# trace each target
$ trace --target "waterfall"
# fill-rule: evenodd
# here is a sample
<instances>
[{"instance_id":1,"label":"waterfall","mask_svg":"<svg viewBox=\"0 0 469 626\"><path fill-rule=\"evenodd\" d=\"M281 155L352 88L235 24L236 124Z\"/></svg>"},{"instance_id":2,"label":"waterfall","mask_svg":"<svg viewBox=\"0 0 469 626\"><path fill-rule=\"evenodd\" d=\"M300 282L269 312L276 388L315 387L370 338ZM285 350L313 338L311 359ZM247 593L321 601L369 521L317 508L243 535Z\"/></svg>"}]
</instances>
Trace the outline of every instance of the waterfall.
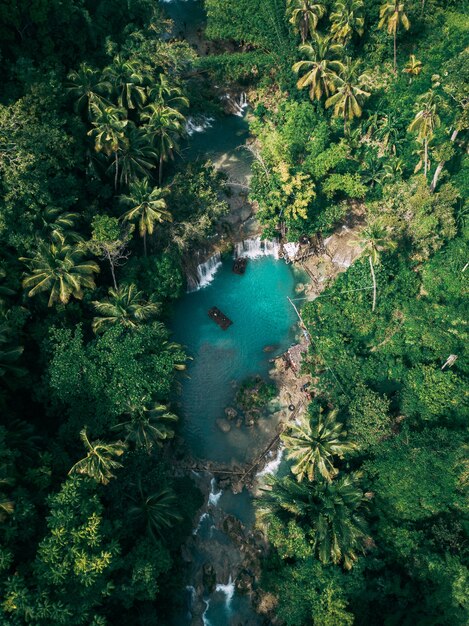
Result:
<instances>
[{"instance_id":1,"label":"waterfall","mask_svg":"<svg viewBox=\"0 0 469 626\"><path fill-rule=\"evenodd\" d=\"M227 93L222 95L221 99L227 101L229 110L236 116L243 117L246 109L248 106L247 97L245 92L239 94L235 94Z\"/></svg>"},{"instance_id":2,"label":"waterfall","mask_svg":"<svg viewBox=\"0 0 469 626\"><path fill-rule=\"evenodd\" d=\"M217 584L215 591L221 593L225 595L225 602L228 612L231 607L231 602L235 592L235 584L230 574L229 580L227 584Z\"/></svg>"},{"instance_id":3,"label":"waterfall","mask_svg":"<svg viewBox=\"0 0 469 626\"><path fill-rule=\"evenodd\" d=\"M214 118L202 115L197 117L189 116L186 121L185 128L187 135L191 136L195 133L200 133L204 132L207 128L211 128Z\"/></svg>"},{"instance_id":4,"label":"waterfall","mask_svg":"<svg viewBox=\"0 0 469 626\"><path fill-rule=\"evenodd\" d=\"M193 536L197 535L201 529L203 524L205 520L209 519L210 517L209 513L205 512L201 514L197 527L192 531Z\"/></svg>"},{"instance_id":5,"label":"waterfall","mask_svg":"<svg viewBox=\"0 0 469 626\"><path fill-rule=\"evenodd\" d=\"M211 489L209 495L208 503L213 506L216 507L221 496L223 492L221 489L218 492L214 489L216 489L216 479L213 477L211 480Z\"/></svg>"},{"instance_id":6,"label":"waterfall","mask_svg":"<svg viewBox=\"0 0 469 626\"><path fill-rule=\"evenodd\" d=\"M254 239L249 239L236 243L235 246L234 258L245 257L253 259L262 256L273 256L278 258L279 248L279 244L274 241L262 240L259 238Z\"/></svg>"},{"instance_id":7,"label":"waterfall","mask_svg":"<svg viewBox=\"0 0 469 626\"><path fill-rule=\"evenodd\" d=\"M188 291L191 292L208 286L212 281L217 271L222 266L221 258L221 254L217 252L202 263L197 266L195 277L188 277Z\"/></svg>"},{"instance_id":8,"label":"waterfall","mask_svg":"<svg viewBox=\"0 0 469 626\"><path fill-rule=\"evenodd\" d=\"M265 466L262 470L257 473L258 478L266 475L271 474L275 475L277 472L281 463L283 457L284 449L281 445L277 451L275 455Z\"/></svg>"},{"instance_id":9,"label":"waterfall","mask_svg":"<svg viewBox=\"0 0 469 626\"><path fill-rule=\"evenodd\" d=\"M206 615L209 609L210 605L210 599L204 599L204 602L206 607L202 616L203 624L203 626L211 626L211 624Z\"/></svg>"}]
</instances>

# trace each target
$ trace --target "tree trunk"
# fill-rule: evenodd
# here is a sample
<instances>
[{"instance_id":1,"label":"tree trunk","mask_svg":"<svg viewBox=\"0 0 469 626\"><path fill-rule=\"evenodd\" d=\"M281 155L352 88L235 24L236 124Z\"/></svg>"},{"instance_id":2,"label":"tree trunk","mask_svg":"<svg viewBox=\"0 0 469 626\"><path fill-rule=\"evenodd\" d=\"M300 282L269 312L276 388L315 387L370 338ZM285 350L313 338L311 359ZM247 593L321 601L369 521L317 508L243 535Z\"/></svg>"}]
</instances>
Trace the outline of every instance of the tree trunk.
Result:
<instances>
[{"instance_id":1,"label":"tree trunk","mask_svg":"<svg viewBox=\"0 0 469 626\"><path fill-rule=\"evenodd\" d=\"M160 188L162 184L163 168L163 154L160 155L159 166L159 186Z\"/></svg>"},{"instance_id":2,"label":"tree trunk","mask_svg":"<svg viewBox=\"0 0 469 626\"><path fill-rule=\"evenodd\" d=\"M372 309L373 313L375 311L376 303L377 289L376 285L376 281L373 263L372 261L371 254L369 257L369 261L370 267L373 283L373 300Z\"/></svg>"},{"instance_id":3,"label":"tree trunk","mask_svg":"<svg viewBox=\"0 0 469 626\"><path fill-rule=\"evenodd\" d=\"M434 174L434 176L430 187L430 191L433 193L435 190L439 177L444 166L445 162L443 159L438 165ZM453 142L455 141L459 132L458 128L457 130L454 130L451 136L450 141Z\"/></svg>"},{"instance_id":4,"label":"tree trunk","mask_svg":"<svg viewBox=\"0 0 469 626\"><path fill-rule=\"evenodd\" d=\"M147 246L146 235L146 231L145 231L143 236L144 250L144 256L147 257Z\"/></svg>"},{"instance_id":5,"label":"tree trunk","mask_svg":"<svg viewBox=\"0 0 469 626\"><path fill-rule=\"evenodd\" d=\"M110 265L110 266L113 282L114 287L117 291L117 283L115 274L115 270L113 261L111 256L108 252L108 258Z\"/></svg>"},{"instance_id":6,"label":"tree trunk","mask_svg":"<svg viewBox=\"0 0 469 626\"><path fill-rule=\"evenodd\" d=\"M115 181L114 179L115 190L117 190L118 180L118 154L116 150L115 155Z\"/></svg>"},{"instance_id":7,"label":"tree trunk","mask_svg":"<svg viewBox=\"0 0 469 626\"><path fill-rule=\"evenodd\" d=\"M397 73L397 27L394 32L394 73Z\"/></svg>"},{"instance_id":8,"label":"tree trunk","mask_svg":"<svg viewBox=\"0 0 469 626\"><path fill-rule=\"evenodd\" d=\"M424 143L424 174L427 179L428 169L428 138L425 138Z\"/></svg>"}]
</instances>

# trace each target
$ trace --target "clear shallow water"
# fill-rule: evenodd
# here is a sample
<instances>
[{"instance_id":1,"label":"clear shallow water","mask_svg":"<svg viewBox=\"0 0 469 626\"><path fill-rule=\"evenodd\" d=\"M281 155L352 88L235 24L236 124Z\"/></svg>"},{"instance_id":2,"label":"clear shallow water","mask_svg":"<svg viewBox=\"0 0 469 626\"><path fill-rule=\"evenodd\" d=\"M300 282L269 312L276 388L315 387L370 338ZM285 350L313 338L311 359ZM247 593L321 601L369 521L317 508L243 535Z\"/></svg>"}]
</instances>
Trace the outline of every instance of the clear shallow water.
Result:
<instances>
[{"instance_id":1,"label":"clear shallow water","mask_svg":"<svg viewBox=\"0 0 469 626\"><path fill-rule=\"evenodd\" d=\"M193 456L227 464L247 461L253 458L260 447L268 441L272 428L271 420L267 416L260 419L258 425L251 428L238 428L233 424L230 432L224 434L217 425L216 419L225 418L225 407L233 406L237 385L246 378L258 374L266 378L270 367L269 359L283 352L294 340L296 316L286 297L294 295L295 275L290 266L270 256L250 260L244 277L232 273L232 260L226 260L218 270L212 283L199 291L187 294L179 301L173 316L174 338L185 346L191 358L182 386L180 413L182 417L181 432ZM207 311L215 305L234 322L225 332L208 317ZM265 352L266 346L275 346L275 351Z\"/></svg>"}]
</instances>

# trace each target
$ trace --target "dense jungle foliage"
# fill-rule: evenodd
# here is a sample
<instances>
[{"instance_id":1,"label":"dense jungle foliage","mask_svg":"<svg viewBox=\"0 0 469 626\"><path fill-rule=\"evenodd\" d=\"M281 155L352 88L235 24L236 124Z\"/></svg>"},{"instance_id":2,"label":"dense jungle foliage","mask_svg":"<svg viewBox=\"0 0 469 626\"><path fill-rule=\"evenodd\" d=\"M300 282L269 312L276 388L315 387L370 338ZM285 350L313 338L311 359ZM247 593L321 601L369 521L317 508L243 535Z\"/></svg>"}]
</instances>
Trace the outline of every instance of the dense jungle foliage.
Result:
<instances>
[{"instance_id":1,"label":"dense jungle foliage","mask_svg":"<svg viewBox=\"0 0 469 626\"><path fill-rule=\"evenodd\" d=\"M218 110L207 84L221 81L249 89L254 173L250 191L267 238L331 232L351 212L361 220L362 257L301 314L313 341L303 367L313 375L316 391L306 418L283 435L292 474L275 480L258 503L259 520L272 546L260 584L278 619L289 626L462 626L468 623L467 395L466 318L468 161L469 20L466 0L206 0L207 36L218 44L214 52L200 58L188 43L170 36L171 26L160 5L152 0L7 0L0 3L0 403L0 625L165 624L181 596L180 550L203 498L190 479L173 475L171 442L178 430L170 399L187 358L168 331L172 302L185 290L184 261L205 241L228 208L222 178L209 163L182 164L177 158L189 113Z\"/></svg>"}]
</instances>

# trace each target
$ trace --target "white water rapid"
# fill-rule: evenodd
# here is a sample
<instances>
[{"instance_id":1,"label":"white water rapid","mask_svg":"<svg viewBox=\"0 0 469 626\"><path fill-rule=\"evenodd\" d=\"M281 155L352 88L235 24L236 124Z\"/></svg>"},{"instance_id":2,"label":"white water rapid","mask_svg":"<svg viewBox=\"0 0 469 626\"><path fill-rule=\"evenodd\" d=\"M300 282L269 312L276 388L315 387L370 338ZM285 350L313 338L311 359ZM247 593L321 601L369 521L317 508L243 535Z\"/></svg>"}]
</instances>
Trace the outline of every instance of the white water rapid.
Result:
<instances>
[{"instance_id":1,"label":"white water rapid","mask_svg":"<svg viewBox=\"0 0 469 626\"><path fill-rule=\"evenodd\" d=\"M221 258L221 254L217 252L202 263L197 266L196 273L196 277L188 277L188 292L196 291L209 285L212 281L216 273L222 264Z\"/></svg>"},{"instance_id":2,"label":"white water rapid","mask_svg":"<svg viewBox=\"0 0 469 626\"><path fill-rule=\"evenodd\" d=\"M230 93L223 94L220 98L228 103L228 107L233 114L239 117L243 117L246 109L248 106L247 97L245 92L234 95Z\"/></svg>"},{"instance_id":3,"label":"white water rapid","mask_svg":"<svg viewBox=\"0 0 469 626\"><path fill-rule=\"evenodd\" d=\"M254 259L263 256L273 256L278 259L279 247L279 243L272 241L257 239L249 239L236 243L235 246L234 258L243 257Z\"/></svg>"},{"instance_id":4,"label":"white water rapid","mask_svg":"<svg viewBox=\"0 0 469 626\"><path fill-rule=\"evenodd\" d=\"M209 495L208 501L209 505L211 505L215 507L218 505L219 500L222 495L222 490L216 491L216 479L213 477L211 480L211 489Z\"/></svg>"},{"instance_id":5,"label":"white water rapid","mask_svg":"<svg viewBox=\"0 0 469 626\"><path fill-rule=\"evenodd\" d=\"M256 474L257 478L259 478L268 475L275 475L277 472L281 463L283 457L284 449L281 445L276 453L266 465L263 469Z\"/></svg>"},{"instance_id":6,"label":"white water rapid","mask_svg":"<svg viewBox=\"0 0 469 626\"><path fill-rule=\"evenodd\" d=\"M186 121L185 128L187 135L191 136L195 133L203 133L206 129L211 128L214 118L206 116L201 116L195 117L189 116Z\"/></svg>"}]
</instances>

